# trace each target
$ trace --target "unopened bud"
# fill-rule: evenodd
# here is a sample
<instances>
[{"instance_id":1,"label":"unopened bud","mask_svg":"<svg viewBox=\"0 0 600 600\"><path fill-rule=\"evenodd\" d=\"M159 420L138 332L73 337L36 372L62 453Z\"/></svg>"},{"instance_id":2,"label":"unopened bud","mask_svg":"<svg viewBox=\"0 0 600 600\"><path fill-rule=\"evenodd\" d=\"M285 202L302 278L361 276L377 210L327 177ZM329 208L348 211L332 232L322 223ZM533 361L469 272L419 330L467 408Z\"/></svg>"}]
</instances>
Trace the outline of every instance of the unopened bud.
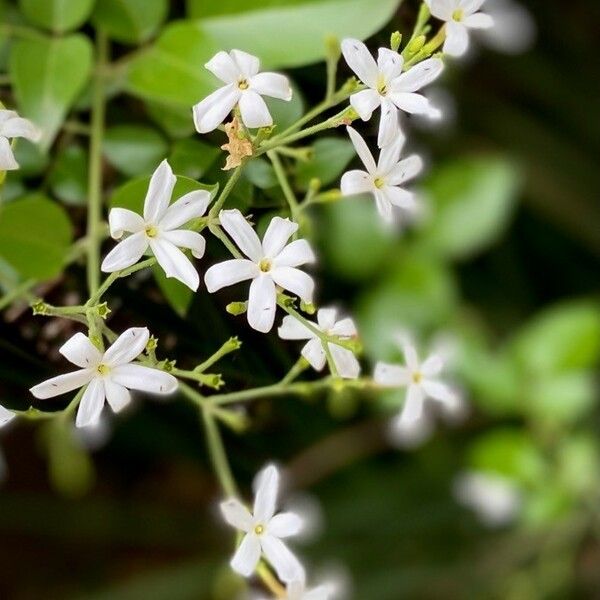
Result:
<instances>
[{"instance_id":1,"label":"unopened bud","mask_svg":"<svg viewBox=\"0 0 600 600\"><path fill-rule=\"evenodd\" d=\"M336 36L328 35L325 40L326 50L326 56L328 61L337 62L341 55L341 48L339 40Z\"/></svg>"},{"instance_id":2,"label":"unopened bud","mask_svg":"<svg viewBox=\"0 0 600 600\"><path fill-rule=\"evenodd\" d=\"M397 52L400 47L402 40L402 34L398 31L396 31L391 34L390 42L390 46L392 50Z\"/></svg>"},{"instance_id":3,"label":"unopened bud","mask_svg":"<svg viewBox=\"0 0 600 600\"><path fill-rule=\"evenodd\" d=\"M424 47L427 38L423 35L419 35L409 43L406 49L409 55L413 55L420 51Z\"/></svg>"},{"instance_id":4,"label":"unopened bud","mask_svg":"<svg viewBox=\"0 0 600 600\"><path fill-rule=\"evenodd\" d=\"M315 314L316 310L316 309L315 305L311 302L306 302L302 300L300 304L300 310L306 313L307 314L311 315Z\"/></svg>"},{"instance_id":5,"label":"unopened bud","mask_svg":"<svg viewBox=\"0 0 600 600\"><path fill-rule=\"evenodd\" d=\"M237 316L244 314L247 310L247 302L231 302L226 307L226 311L230 314Z\"/></svg>"},{"instance_id":6,"label":"unopened bud","mask_svg":"<svg viewBox=\"0 0 600 600\"><path fill-rule=\"evenodd\" d=\"M146 345L146 351L149 352L153 352L157 349L158 345L158 338L154 337L155 336L150 336L148 341Z\"/></svg>"}]
</instances>

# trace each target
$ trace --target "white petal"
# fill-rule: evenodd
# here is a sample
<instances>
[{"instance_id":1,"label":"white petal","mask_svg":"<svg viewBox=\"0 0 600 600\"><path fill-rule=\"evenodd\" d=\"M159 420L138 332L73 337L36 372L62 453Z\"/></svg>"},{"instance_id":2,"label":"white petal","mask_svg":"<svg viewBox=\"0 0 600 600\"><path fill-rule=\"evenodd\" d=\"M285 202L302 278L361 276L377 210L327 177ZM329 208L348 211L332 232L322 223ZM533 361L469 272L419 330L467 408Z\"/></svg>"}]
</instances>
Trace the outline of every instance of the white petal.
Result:
<instances>
[{"instance_id":1,"label":"white petal","mask_svg":"<svg viewBox=\"0 0 600 600\"><path fill-rule=\"evenodd\" d=\"M292 99L292 90L288 79L286 76L276 73L265 72L259 73L250 79L250 88L260 94L288 101Z\"/></svg>"},{"instance_id":2,"label":"white petal","mask_svg":"<svg viewBox=\"0 0 600 600\"><path fill-rule=\"evenodd\" d=\"M270 521L275 513L276 505L280 482L279 470L273 465L268 465L257 474L253 483L253 487L255 492L255 498L253 510L253 514L256 521L265 524Z\"/></svg>"},{"instance_id":3,"label":"white petal","mask_svg":"<svg viewBox=\"0 0 600 600\"><path fill-rule=\"evenodd\" d=\"M185 230L172 230L170 231L166 231L161 234L160 239L165 239L172 244L179 248L191 249L194 258L202 258L204 255L206 243L204 237L195 231Z\"/></svg>"},{"instance_id":4,"label":"white petal","mask_svg":"<svg viewBox=\"0 0 600 600\"><path fill-rule=\"evenodd\" d=\"M429 4L430 8L431 14L437 18L442 20L447 21L452 19L452 15L454 11L457 7L457 3L452 0L430 0Z\"/></svg>"},{"instance_id":5,"label":"white petal","mask_svg":"<svg viewBox=\"0 0 600 600\"><path fill-rule=\"evenodd\" d=\"M247 315L248 322L252 328L263 333L269 332L272 328L275 316L277 294L273 280L270 276L261 274L253 280L250 286Z\"/></svg>"},{"instance_id":6,"label":"white petal","mask_svg":"<svg viewBox=\"0 0 600 600\"><path fill-rule=\"evenodd\" d=\"M99 378L95 378L90 381L81 399L78 409L76 419L76 427L84 427L96 425L98 422L104 405L105 393L103 381Z\"/></svg>"},{"instance_id":7,"label":"white petal","mask_svg":"<svg viewBox=\"0 0 600 600\"><path fill-rule=\"evenodd\" d=\"M167 278L174 278L180 281L187 286L193 291L197 291L199 284L199 276L195 268L185 254L163 236L159 238L150 239L150 246L156 258L158 263L164 271Z\"/></svg>"},{"instance_id":8,"label":"white petal","mask_svg":"<svg viewBox=\"0 0 600 600\"><path fill-rule=\"evenodd\" d=\"M0 136L0 171L4 171L15 170L19 168L19 165L15 159L9 140L6 137Z\"/></svg>"},{"instance_id":9,"label":"white petal","mask_svg":"<svg viewBox=\"0 0 600 600\"><path fill-rule=\"evenodd\" d=\"M467 29L464 24L453 21L449 21L446 25L446 39L443 47L443 51L450 56L457 57L464 55L468 48L469 44L469 38Z\"/></svg>"},{"instance_id":10,"label":"white petal","mask_svg":"<svg viewBox=\"0 0 600 600\"><path fill-rule=\"evenodd\" d=\"M276 537L269 535L263 535L260 539L262 549L267 559L273 567L278 576L283 582L287 582L299 579L304 577L304 569L298 560L282 541Z\"/></svg>"},{"instance_id":11,"label":"white petal","mask_svg":"<svg viewBox=\"0 0 600 600\"><path fill-rule=\"evenodd\" d=\"M242 74L237 64L227 52L220 51L203 66L226 84L237 82Z\"/></svg>"},{"instance_id":12,"label":"white petal","mask_svg":"<svg viewBox=\"0 0 600 600\"><path fill-rule=\"evenodd\" d=\"M301 600L331 600L336 591L336 586L329 584L324 584L310 590L305 593L301 598Z\"/></svg>"},{"instance_id":13,"label":"white petal","mask_svg":"<svg viewBox=\"0 0 600 600\"><path fill-rule=\"evenodd\" d=\"M386 222L391 224L393 221L393 206L383 190L377 190L374 194L376 202L377 209L381 216Z\"/></svg>"},{"instance_id":14,"label":"white petal","mask_svg":"<svg viewBox=\"0 0 600 600\"><path fill-rule=\"evenodd\" d=\"M443 356L439 354L432 354L424 361L420 368L421 372L424 376L429 377L434 376L440 373L443 368L445 362Z\"/></svg>"},{"instance_id":15,"label":"white petal","mask_svg":"<svg viewBox=\"0 0 600 600\"><path fill-rule=\"evenodd\" d=\"M234 498L232 498L225 501L221 502L220 507L221 512L226 522L235 528L248 533L252 528L254 523L252 516L246 507L238 500Z\"/></svg>"},{"instance_id":16,"label":"white petal","mask_svg":"<svg viewBox=\"0 0 600 600\"><path fill-rule=\"evenodd\" d=\"M257 57L241 50L235 49L230 52L231 57L237 64L243 76L249 79L256 75L258 73L260 66L260 62Z\"/></svg>"},{"instance_id":17,"label":"white petal","mask_svg":"<svg viewBox=\"0 0 600 600\"><path fill-rule=\"evenodd\" d=\"M485 0L460 0L458 7L463 10L466 15L471 15L480 9L484 5Z\"/></svg>"},{"instance_id":18,"label":"white petal","mask_svg":"<svg viewBox=\"0 0 600 600\"><path fill-rule=\"evenodd\" d=\"M336 323L337 311L335 308L320 308L317 313L317 321L320 329L324 331L328 331L334 327Z\"/></svg>"},{"instance_id":19,"label":"white petal","mask_svg":"<svg viewBox=\"0 0 600 600\"><path fill-rule=\"evenodd\" d=\"M380 48L378 52L378 60L377 62L380 73L384 76L386 81L390 81L401 75L404 64L404 58L397 52L387 48Z\"/></svg>"},{"instance_id":20,"label":"white petal","mask_svg":"<svg viewBox=\"0 0 600 600\"><path fill-rule=\"evenodd\" d=\"M427 379L423 379L422 386L423 390L428 396L445 404L451 406L455 406L456 397L452 390L446 385L438 381Z\"/></svg>"},{"instance_id":21,"label":"white petal","mask_svg":"<svg viewBox=\"0 0 600 600\"><path fill-rule=\"evenodd\" d=\"M30 392L38 399L45 399L57 396L79 388L89 383L96 373L95 370L83 369L54 377L30 388Z\"/></svg>"},{"instance_id":22,"label":"white petal","mask_svg":"<svg viewBox=\"0 0 600 600\"><path fill-rule=\"evenodd\" d=\"M3 427L5 425L14 418L17 416L11 411L0 405L0 427Z\"/></svg>"},{"instance_id":23,"label":"white petal","mask_svg":"<svg viewBox=\"0 0 600 600\"><path fill-rule=\"evenodd\" d=\"M414 372L420 369L420 367L417 350L414 344L404 340L401 344L402 349L407 367L413 372Z\"/></svg>"},{"instance_id":24,"label":"white petal","mask_svg":"<svg viewBox=\"0 0 600 600\"><path fill-rule=\"evenodd\" d=\"M301 354L311 365L316 371L321 371L324 367L327 361L327 357L320 338L314 337L316 338L310 340L302 349Z\"/></svg>"},{"instance_id":25,"label":"white petal","mask_svg":"<svg viewBox=\"0 0 600 600\"><path fill-rule=\"evenodd\" d=\"M267 529L267 534L272 535L278 538L286 538L299 534L303 526L303 519L294 513L288 512L277 514L269 521Z\"/></svg>"},{"instance_id":26,"label":"white petal","mask_svg":"<svg viewBox=\"0 0 600 600\"><path fill-rule=\"evenodd\" d=\"M79 331L63 344L59 350L60 353L72 363L84 369L89 368L96 368L102 359L102 354L98 348L93 344L87 336Z\"/></svg>"},{"instance_id":27,"label":"white petal","mask_svg":"<svg viewBox=\"0 0 600 600\"><path fill-rule=\"evenodd\" d=\"M118 366L111 370L110 376L113 381L127 388L157 394L172 394L177 388L178 384L176 378L170 374L156 369L136 364L127 364Z\"/></svg>"},{"instance_id":28,"label":"white petal","mask_svg":"<svg viewBox=\"0 0 600 600\"><path fill-rule=\"evenodd\" d=\"M147 223L158 223L164 214L170 202L173 189L176 183L176 178L166 158L160 164L154 172L150 180L148 190L145 198L143 214L144 218Z\"/></svg>"},{"instance_id":29,"label":"white petal","mask_svg":"<svg viewBox=\"0 0 600 600\"><path fill-rule=\"evenodd\" d=\"M277 266L272 269L270 273L276 284L296 295L302 300L306 302L312 302L313 298L315 284L313 279L301 270L291 267L281 266Z\"/></svg>"},{"instance_id":30,"label":"white petal","mask_svg":"<svg viewBox=\"0 0 600 600\"><path fill-rule=\"evenodd\" d=\"M295 267L310 263L314 263L316 259L315 255L308 241L304 239L298 239L287 245L274 259L274 265L278 267L282 266Z\"/></svg>"},{"instance_id":31,"label":"white petal","mask_svg":"<svg viewBox=\"0 0 600 600\"><path fill-rule=\"evenodd\" d=\"M361 369L359 362L353 352L334 343L329 343L329 349L331 353L339 375L343 378L350 379L355 379L359 376Z\"/></svg>"},{"instance_id":32,"label":"white petal","mask_svg":"<svg viewBox=\"0 0 600 600\"><path fill-rule=\"evenodd\" d=\"M369 88L353 94L350 98L350 103L363 121L369 121L373 113L381 104L381 96L376 91Z\"/></svg>"},{"instance_id":33,"label":"white petal","mask_svg":"<svg viewBox=\"0 0 600 600\"><path fill-rule=\"evenodd\" d=\"M401 418L401 422L406 425L407 424L413 423L419 419L422 415L424 395L423 391L419 385L409 385L406 396L405 404L402 411Z\"/></svg>"},{"instance_id":34,"label":"white petal","mask_svg":"<svg viewBox=\"0 0 600 600\"><path fill-rule=\"evenodd\" d=\"M356 326L354 322L351 318L346 318L339 321L330 329L330 334L342 337L352 337L357 335L357 331Z\"/></svg>"},{"instance_id":35,"label":"white petal","mask_svg":"<svg viewBox=\"0 0 600 600\"><path fill-rule=\"evenodd\" d=\"M262 252L265 257L275 258L282 250L291 236L298 231L298 224L291 221L287 218L284 219L277 216L271 219L271 220L263 238L262 247Z\"/></svg>"},{"instance_id":36,"label":"white petal","mask_svg":"<svg viewBox=\"0 0 600 600\"><path fill-rule=\"evenodd\" d=\"M144 350L148 342L150 334L148 329L144 327L130 328L123 332L105 352L102 361L107 365L113 367L129 363L139 356Z\"/></svg>"},{"instance_id":37,"label":"white petal","mask_svg":"<svg viewBox=\"0 0 600 600\"><path fill-rule=\"evenodd\" d=\"M381 148L394 143L401 135L404 140L404 137L400 129L399 118L398 111L394 103L386 99L382 104L380 122L378 132L378 147Z\"/></svg>"},{"instance_id":38,"label":"white petal","mask_svg":"<svg viewBox=\"0 0 600 600\"><path fill-rule=\"evenodd\" d=\"M258 266L252 261L245 259L232 259L216 264L209 268L205 274L204 280L208 291L212 293L224 287L236 284L236 283L257 277L260 273Z\"/></svg>"},{"instance_id":39,"label":"white petal","mask_svg":"<svg viewBox=\"0 0 600 600\"><path fill-rule=\"evenodd\" d=\"M385 186L381 191L386 199L391 205L396 206L405 210L411 211L416 208L416 202L414 194L399 187L389 186Z\"/></svg>"},{"instance_id":40,"label":"white petal","mask_svg":"<svg viewBox=\"0 0 600 600\"><path fill-rule=\"evenodd\" d=\"M310 330L301 322L290 314L284 317L281 325L278 329L278 334L281 339L290 340L300 340L311 339L315 337L315 334Z\"/></svg>"},{"instance_id":41,"label":"white petal","mask_svg":"<svg viewBox=\"0 0 600 600\"><path fill-rule=\"evenodd\" d=\"M364 165L367 171L371 174L375 173L376 169L376 164L372 154L367 145L363 137L353 128L348 126L347 131L354 147L357 153Z\"/></svg>"},{"instance_id":42,"label":"white petal","mask_svg":"<svg viewBox=\"0 0 600 600\"><path fill-rule=\"evenodd\" d=\"M493 18L489 15L484 13L478 13L472 15L465 18L463 22L466 27L476 29L488 29L494 26L494 22Z\"/></svg>"},{"instance_id":43,"label":"white petal","mask_svg":"<svg viewBox=\"0 0 600 600\"><path fill-rule=\"evenodd\" d=\"M428 99L423 95L415 93L401 92L389 95L391 98L395 105L400 109L411 114L420 114L425 115L431 112L431 106Z\"/></svg>"},{"instance_id":44,"label":"white petal","mask_svg":"<svg viewBox=\"0 0 600 600\"><path fill-rule=\"evenodd\" d=\"M388 173L386 177L386 183L391 186L396 186L417 176L421 171L423 167L423 161L418 155L412 155L397 163Z\"/></svg>"},{"instance_id":45,"label":"white petal","mask_svg":"<svg viewBox=\"0 0 600 600\"><path fill-rule=\"evenodd\" d=\"M249 89L242 93L239 102L241 118L246 127L251 128L267 127L273 125L273 119L265 102L261 96L256 92Z\"/></svg>"},{"instance_id":46,"label":"white petal","mask_svg":"<svg viewBox=\"0 0 600 600\"><path fill-rule=\"evenodd\" d=\"M248 577L254 572L259 561L261 552L261 545L257 536L250 534L246 534L236 551L230 563L233 570L243 576Z\"/></svg>"},{"instance_id":47,"label":"white petal","mask_svg":"<svg viewBox=\"0 0 600 600\"><path fill-rule=\"evenodd\" d=\"M359 40L348 38L341 41L341 47L343 55L347 63L361 81L371 88L377 87L378 70L377 65L374 59L365 44Z\"/></svg>"},{"instance_id":48,"label":"white petal","mask_svg":"<svg viewBox=\"0 0 600 600\"><path fill-rule=\"evenodd\" d=\"M197 190L186 194L173 203L166 211L159 224L162 230L170 230L179 228L192 220L203 216L211 199L209 191L201 190Z\"/></svg>"},{"instance_id":49,"label":"white petal","mask_svg":"<svg viewBox=\"0 0 600 600\"><path fill-rule=\"evenodd\" d=\"M142 216L130 210L122 208L113 208L109 214L109 220L110 234L114 239L118 239L122 237L124 232L133 233L137 233L145 229L145 223Z\"/></svg>"},{"instance_id":50,"label":"white petal","mask_svg":"<svg viewBox=\"0 0 600 600\"><path fill-rule=\"evenodd\" d=\"M231 210L222 210L219 214L220 223L223 228L229 235L244 254L253 261L257 263L263 258L262 251L262 246L257 234L238 209Z\"/></svg>"},{"instance_id":51,"label":"white petal","mask_svg":"<svg viewBox=\"0 0 600 600\"><path fill-rule=\"evenodd\" d=\"M387 180L391 171L399 162L401 152L405 142L406 137L402 134L396 137L392 142L381 149L377 165L377 172L385 179L388 184L391 184Z\"/></svg>"},{"instance_id":52,"label":"white petal","mask_svg":"<svg viewBox=\"0 0 600 600\"><path fill-rule=\"evenodd\" d=\"M386 387L395 387L406 386L410 380L410 372L404 367L397 365L390 364L382 362L377 362L374 374L374 380L378 385Z\"/></svg>"},{"instance_id":53,"label":"white petal","mask_svg":"<svg viewBox=\"0 0 600 600\"><path fill-rule=\"evenodd\" d=\"M214 92L193 107L193 117L195 126L197 131L202 134L210 132L217 128L225 119L233 109L242 94L237 85L229 84Z\"/></svg>"},{"instance_id":54,"label":"white petal","mask_svg":"<svg viewBox=\"0 0 600 600\"><path fill-rule=\"evenodd\" d=\"M30 120L19 117L13 117L3 123L1 129L1 135L10 138L14 138L19 137L28 139L34 142L38 141L41 136L41 132Z\"/></svg>"},{"instance_id":55,"label":"white petal","mask_svg":"<svg viewBox=\"0 0 600 600\"><path fill-rule=\"evenodd\" d=\"M405 73L392 84L392 92L415 92L432 82L440 75L443 70L444 65L442 60L438 58L430 58L417 64Z\"/></svg>"},{"instance_id":56,"label":"white petal","mask_svg":"<svg viewBox=\"0 0 600 600\"><path fill-rule=\"evenodd\" d=\"M353 170L345 173L342 177L340 186L341 188L342 195L347 196L366 193L373 191L373 178L365 171L357 170Z\"/></svg>"},{"instance_id":57,"label":"white petal","mask_svg":"<svg viewBox=\"0 0 600 600\"><path fill-rule=\"evenodd\" d=\"M144 230L131 235L116 245L107 255L104 259L101 266L101 271L110 273L124 269L138 262L148 247L148 239Z\"/></svg>"},{"instance_id":58,"label":"white petal","mask_svg":"<svg viewBox=\"0 0 600 600\"><path fill-rule=\"evenodd\" d=\"M106 399L112 410L116 413L120 412L123 409L131 402L131 396L129 391L125 387L114 382L109 378L104 378L103 382L104 384Z\"/></svg>"}]
</instances>

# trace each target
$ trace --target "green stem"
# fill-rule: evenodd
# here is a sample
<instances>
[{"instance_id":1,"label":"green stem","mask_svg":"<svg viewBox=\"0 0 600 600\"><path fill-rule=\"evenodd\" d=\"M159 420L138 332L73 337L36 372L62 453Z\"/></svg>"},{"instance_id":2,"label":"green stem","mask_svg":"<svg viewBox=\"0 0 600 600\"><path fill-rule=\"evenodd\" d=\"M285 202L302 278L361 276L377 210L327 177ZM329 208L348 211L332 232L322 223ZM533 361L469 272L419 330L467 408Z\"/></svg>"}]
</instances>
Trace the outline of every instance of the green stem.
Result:
<instances>
[{"instance_id":1,"label":"green stem","mask_svg":"<svg viewBox=\"0 0 600 600\"><path fill-rule=\"evenodd\" d=\"M243 258L241 253L238 250L232 243L227 236L221 229L220 225L215 224L211 224L209 227L209 231L222 242L232 255L237 258Z\"/></svg>"},{"instance_id":2,"label":"green stem","mask_svg":"<svg viewBox=\"0 0 600 600\"><path fill-rule=\"evenodd\" d=\"M220 194L208 213L209 220L217 216L223 205L241 176L243 165L239 165L232 173Z\"/></svg>"},{"instance_id":3,"label":"green stem","mask_svg":"<svg viewBox=\"0 0 600 600\"><path fill-rule=\"evenodd\" d=\"M289 206L292 219L294 222L298 222L299 206L296 197L289 182L282 163L277 153L273 150L266 153L273 166L277 179L287 201Z\"/></svg>"},{"instance_id":4,"label":"green stem","mask_svg":"<svg viewBox=\"0 0 600 600\"><path fill-rule=\"evenodd\" d=\"M307 360L303 357L300 357L297 361L291 368L285 376L280 380L279 385L287 385L291 384L294 380L308 368L309 364Z\"/></svg>"},{"instance_id":5,"label":"green stem","mask_svg":"<svg viewBox=\"0 0 600 600\"><path fill-rule=\"evenodd\" d=\"M202 373L212 366L228 354L237 350L241 347L241 343L236 336L228 340L212 355L206 360L197 366L193 371L197 373Z\"/></svg>"}]
</instances>

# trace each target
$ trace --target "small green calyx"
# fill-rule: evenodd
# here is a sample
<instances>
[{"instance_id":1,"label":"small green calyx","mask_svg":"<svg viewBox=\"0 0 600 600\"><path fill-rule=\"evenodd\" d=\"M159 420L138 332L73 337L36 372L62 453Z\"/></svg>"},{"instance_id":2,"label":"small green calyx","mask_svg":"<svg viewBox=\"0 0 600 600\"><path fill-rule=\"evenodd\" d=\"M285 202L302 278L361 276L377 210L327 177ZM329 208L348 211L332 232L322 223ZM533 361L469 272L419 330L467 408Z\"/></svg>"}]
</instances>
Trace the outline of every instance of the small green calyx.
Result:
<instances>
[{"instance_id":1,"label":"small green calyx","mask_svg":"<svg viewBox=\"0 0 600 600\"><path fill-rule=\"evenodd\" d=\"M242 314L246 313L247 309L247 302L231 302L226 307L226 311L230 314L236 316L242 315Z\"/></svg>"},{"instance_id":2,"label":"small green calyx","mask_svg":"<svg viewBox=\"0 0 600 600\"><path fill-rule=\"evenodd\" d=\"M146 351L149 352L155 352L158 346L158 338L155 337L151 335L146 345Z\"/></svg>"},{"instance_id":3,"label":"small green calyx","mask_svg":"<svg viewBox=\"0 0 600 600\"><path fill-rule=\"evenodd\" d=\"M104 302L96 307L97 316L104 320L106 320L106 319L111 312L111 310L108 306L106 302Z\"/></svg>"},{"instance_id":4,"label":"small green calyx","mask_svg":"<svg viewBox=\"0 0 600 600\"><path fill-rule=\"evenodd\" d=\"M44 301L40 300L39 300L32 303L31 306L34 315L43 315L47 314L48 310L48 306Z\"/></svg>"},{"instance_id":5,"label":"small green calyx","mask_svg":"<svg viewBox=\"0 0 600 600\"><path fill-rule=\"evenodd\" d=\"M312 302L306 302L302 300L300 303L300 309L307 314L311 315L315 314L316 310L317 310L315 306Z\"/></svg>"}]
</instances>

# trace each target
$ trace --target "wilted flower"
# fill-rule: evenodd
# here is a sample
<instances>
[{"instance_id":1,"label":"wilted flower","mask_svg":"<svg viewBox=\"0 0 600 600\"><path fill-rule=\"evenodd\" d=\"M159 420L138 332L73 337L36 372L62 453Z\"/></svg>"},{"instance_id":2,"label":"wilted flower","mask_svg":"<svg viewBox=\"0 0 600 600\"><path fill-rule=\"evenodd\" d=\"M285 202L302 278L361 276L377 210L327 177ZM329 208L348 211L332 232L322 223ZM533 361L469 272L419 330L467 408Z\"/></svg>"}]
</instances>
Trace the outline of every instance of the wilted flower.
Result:
<instances>
[{"instance_id":1,"label":"wilted flower","mask_svg":"<svg viewBox=\"0 0 600 600\"><path fill-rule=\"evenodd\" d=\"M20 167L14 156L9 139L21 137L35 142L39 140L41 136L41 131L30 121L17 115L16 111L0 109L0 171L16 170Z\"/></svg>"}]
</instances>

